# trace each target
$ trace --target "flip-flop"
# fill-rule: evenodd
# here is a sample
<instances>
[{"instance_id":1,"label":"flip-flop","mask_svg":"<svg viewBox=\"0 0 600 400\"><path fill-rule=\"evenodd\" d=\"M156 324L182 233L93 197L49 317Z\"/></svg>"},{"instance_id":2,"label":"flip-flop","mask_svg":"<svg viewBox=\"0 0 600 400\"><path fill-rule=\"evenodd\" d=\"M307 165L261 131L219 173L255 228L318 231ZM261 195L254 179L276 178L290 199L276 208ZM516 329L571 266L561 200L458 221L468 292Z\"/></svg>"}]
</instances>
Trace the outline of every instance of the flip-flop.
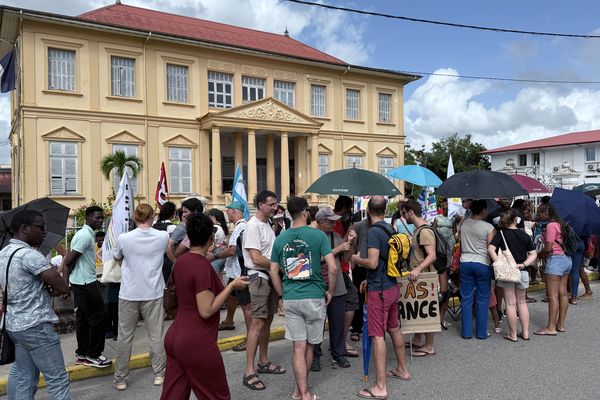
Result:
<instances>
[{"instance_id":1,"label":"flip-flop","mask_svg":"<svg viewBox=\"0 0 600 400\"><path fill-rule=\"evenodd\" d=\"M557 336L557 333L552 333L540 331L533 331L534 335L543 336Z\"/></svg>"},{"instance_id":2,"label":"flip-flop","mask_svg":"<svg viewBox=\"0 0 600 400\"><path fill-rule=\"evenodd\" d=\"M355 358L359 357L359 355L357 351L355 349L354 351L350 350L347 349L346 353L343 355L347 357Z\"/></svg>"},{"instance_id":3,"label":"flip-flop","mask_svg":"<svg viewBox=\"0 0 600 400\"><path fill-rule=\"evenodd\" d=\"M517 336L519 336L517 337L523 340L528 341L531 339L528 337L526 338L524 337L522 332L519 332Z\"/></svg>"},{"instance_id":4,"label":"flip-flop","mask_svg":"<svg viewBox=\"0 0 600 400\"><path fill-rule=\"evenodd\" d=\"M405 378L400 375L396 373L396 370L389 370L387 374L387 377L407 381L411 380L411 377Z\"/></svg>"},{"instance_id":5,"label":"flip-flop","mask_svg":"<svg viewBox=\"0 0 600 400\"><path fill-rule=\"evenodd\" d=\"M372 393L371 389L367 388L361 390L367 393L367 395L361 394L360 390L357 394L358 397L368 399L372 399L387 400L388 397L386 396L377 396Z\"/></svg>"},{"instance_id":6,"label":"flip-flop","mask_svg":"<svg viewBox=\"0 0 600 400\"><path fill-rule=\"evenodd\" d=\"M558 331L556 332L563 333L565 332L565 329L557 329L559 328L555 329Z\"/></svg>"},{"instance_id":7,"label":"flip-flop","mask_svg":"<svg viewBox=\"0 0 600 400\"><path fill-rule=\"evenodd\" d=\"M503 338L509 341L514 342L518 342L518 339L513 339L509 336L511 335L506 334L508 335L503 336Z\"/></svg>"},{"instance_id":8,"label":"flip-flop","mask_svg":"<svg viewBox=\"0 0 600 400\"><path fill-rule=\"evenodd\" d=\"M528 298L530 299L526 299L526 303L536 303L537 301L537 299L533 298Z\"/></svg>"},{"instance_id":9,"label":"flip-flop","mask_svg":"<svg viewBox=\"0 0 600 400\"><path fill-rule=\"evenodd\" d=\"M423 350L416 350L412 352L412 356L415 357L420 357L433 356L435 355L435 351L431 352L427 352Z\"/></svg>"}]
</instances>

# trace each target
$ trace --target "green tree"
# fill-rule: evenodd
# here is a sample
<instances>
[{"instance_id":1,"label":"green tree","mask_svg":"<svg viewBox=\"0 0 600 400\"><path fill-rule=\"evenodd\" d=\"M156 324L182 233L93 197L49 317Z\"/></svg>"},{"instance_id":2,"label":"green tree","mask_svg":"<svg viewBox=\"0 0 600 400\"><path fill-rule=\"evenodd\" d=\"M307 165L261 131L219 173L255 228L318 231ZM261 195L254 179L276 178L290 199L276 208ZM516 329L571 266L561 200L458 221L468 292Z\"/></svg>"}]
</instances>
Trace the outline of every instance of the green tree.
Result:
<instances>
[{"instance_id":1,"label":"green tree","mask_svg":"<svg viewBox=\"0 0 600 400\"><path fill-rule=\"evenodd\" d=\"M137 177L144 166L140 158L134 155L127 155L122 151L116 151L115 153L106 155L100 162L100 169L105 178L110 182L111 178L111 174L114 171L115 176L119 178L115 184L116 186L127 169L128 170L131 178ZM112 191L116 191L114 187Z\"/></svg>"}]
</instances>

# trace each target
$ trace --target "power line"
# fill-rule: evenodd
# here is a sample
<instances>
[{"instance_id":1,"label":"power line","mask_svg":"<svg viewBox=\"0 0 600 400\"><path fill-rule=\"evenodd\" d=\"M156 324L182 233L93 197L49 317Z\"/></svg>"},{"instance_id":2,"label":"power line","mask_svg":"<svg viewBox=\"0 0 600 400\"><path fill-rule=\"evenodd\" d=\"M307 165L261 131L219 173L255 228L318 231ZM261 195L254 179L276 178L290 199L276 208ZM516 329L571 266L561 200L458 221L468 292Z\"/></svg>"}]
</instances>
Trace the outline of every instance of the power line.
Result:
<instances>
[{"instance_id":1,"label":"power line","mask_svg":"<svg viewBox=\"0 0 600 400\"><path fill-rule=\"evenodd\" d=\"M443 73L420 72L411 71L395 71L400 73L412 75L425 75L432 76L453 77L463 79L491 80L494 81L520 82L525 83L537 83L560 84L600 84L600 81L580 81L558 80L550 80L528 79L507 78L499 77L474 76L470 75L447 74Z\"/></svg>"},{"instance_id":2,"label":"power line","mask_svg":"<svg viewBox=\"0 0 600 400\"><path fill-rule=\"evenodd\" d=\"M375 12L361 10L344 7L341 7L301 0L288 0L286 1L300 4L319 7L333 10L350 12L358 14L395 19L413 22L425 23L429 24L453 27L497 32L502 33L509 33L542 36L574 38L596 39L600 38L600 35L571 34L533 31L529 31L472 25L447 22L415 18Z\"/></svg>"}]
</instances>

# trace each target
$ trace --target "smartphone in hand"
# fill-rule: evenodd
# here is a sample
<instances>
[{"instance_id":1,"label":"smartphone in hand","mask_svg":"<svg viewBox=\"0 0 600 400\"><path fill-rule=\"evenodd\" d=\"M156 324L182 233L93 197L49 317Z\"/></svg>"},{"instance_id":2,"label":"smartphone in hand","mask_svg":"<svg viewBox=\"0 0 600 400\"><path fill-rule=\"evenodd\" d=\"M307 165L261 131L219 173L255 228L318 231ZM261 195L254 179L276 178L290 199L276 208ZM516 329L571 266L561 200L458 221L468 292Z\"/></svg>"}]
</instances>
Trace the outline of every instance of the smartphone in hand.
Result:
<instances>
[{"instance_id":1,"label":"smartphone in hand","mask_svg":"<svg viewBox=\"0 0 600 400\"><path fill-rule=\"evenodd\" d=\"M247 281L252 282L259 278L258 274L251 274L253 275L249 275L246 277Z\"/></svg>"}]
</instances>

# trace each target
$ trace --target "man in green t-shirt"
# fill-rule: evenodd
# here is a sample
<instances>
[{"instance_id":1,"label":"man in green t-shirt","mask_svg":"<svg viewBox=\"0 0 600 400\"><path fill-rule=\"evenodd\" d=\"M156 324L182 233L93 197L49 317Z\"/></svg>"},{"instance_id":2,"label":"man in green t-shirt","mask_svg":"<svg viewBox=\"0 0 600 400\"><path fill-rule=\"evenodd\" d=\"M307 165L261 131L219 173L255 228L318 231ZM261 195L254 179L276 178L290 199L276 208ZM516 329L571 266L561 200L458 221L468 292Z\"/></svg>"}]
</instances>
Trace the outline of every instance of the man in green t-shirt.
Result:
<instances>
[{"instance_id":1,"label":"man in green t-shirt","mask_svg":"<svg viewBox=\"0 0 600 400\"><path fill-rule=\"evenodd\" d=\"M312 362L314 344L322 343L326 308L334 294L337 269L328 239L322 231L307 226L309 214L307 200L296 197L287 201L287 208L293 220L292 227L279 235L274 243L271 256L270 275L273 286L278 295L283 298L285 317L286 339L293 341L293 363L296 385L293 398L312 398L308 388L308 370ZM329 285L328 291L321 272L321 258L325 260L328 269ZM281 268L283 275L283 287L279 272Z\"/></svg>"}]
</instances>

